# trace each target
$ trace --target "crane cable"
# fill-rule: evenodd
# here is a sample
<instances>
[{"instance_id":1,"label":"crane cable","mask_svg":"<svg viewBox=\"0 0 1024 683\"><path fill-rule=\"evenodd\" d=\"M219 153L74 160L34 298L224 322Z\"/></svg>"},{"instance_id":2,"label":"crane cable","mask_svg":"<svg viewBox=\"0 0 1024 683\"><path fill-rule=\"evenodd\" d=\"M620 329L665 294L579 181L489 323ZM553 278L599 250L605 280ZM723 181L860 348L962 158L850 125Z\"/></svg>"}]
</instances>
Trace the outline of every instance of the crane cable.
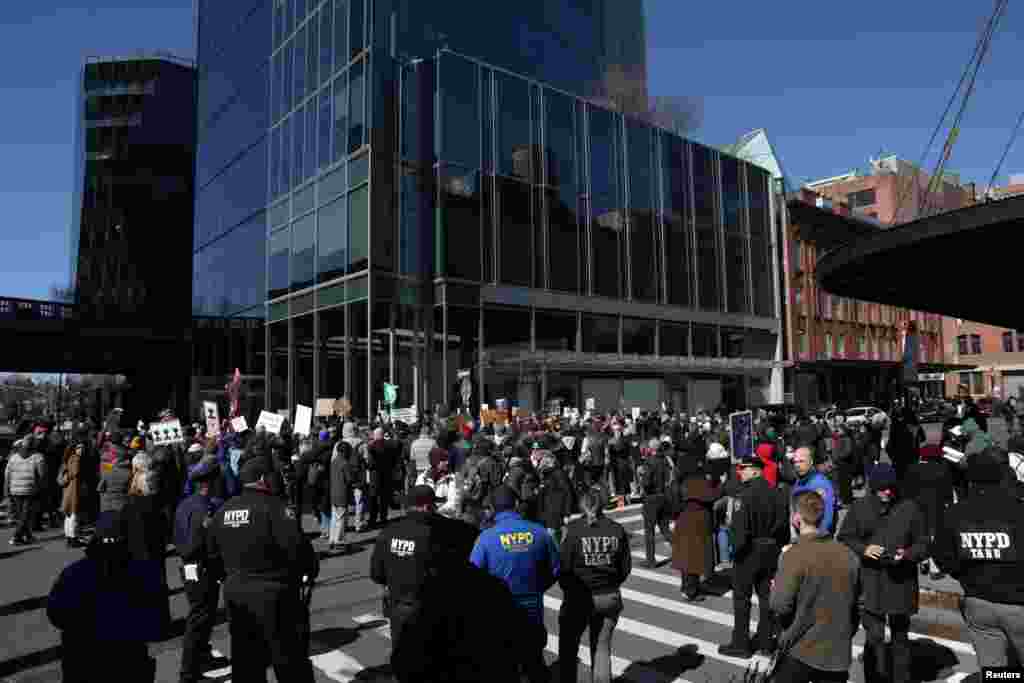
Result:
<instances>
[{"instance_id":1,"label":"crane cable","mask_svg":"<svg viewBox=\"0 0 1024 683\"><path fill-rule=\"evenodd\" d=\"M1009 0L998 0L996 10L983 39L983 43L972 73L960 107L954 120L945 146L919 207L919 215L923 215L929 207L929 203L933 193L933 188L942 184L941 176L952 150L952 145L955 143L966 108L974 91L976 79L985 58L990 49L992 38L1005 12Z\"/></svg>"},{"instance_id":2,"label":"crane cable","mask_svg":"<svg viewBox=\"0 0 1024 683\"><path fill-rule=\"evenodd\" d=\"M978 58L986 37L990 32L1002 0L996 0L996 6L992 14L984 25L969 62L966 64L958 84L948 101L940 119L932 133L925 150L916 168L923 168L928 155L945 121L968 77L972 67ZM895 210L892 217L891 223L896 223L908 189L908 184L900 183L899 191ZM912 183L916 184L916 173Z\"/></svg>"},{"instance_id":3,"label":"crane cable","mask_svg":"<svg viewBox=\"0 0 1024 683\"><path fill-rule=\"evenodd\" d=\"M987 189L990 192L1002 167L1004 162L1018 135L1021 127L1024 122L1024 111L1022 111L1018 119L1014 129L991 176Z\"/></svg>"}]
</instances>

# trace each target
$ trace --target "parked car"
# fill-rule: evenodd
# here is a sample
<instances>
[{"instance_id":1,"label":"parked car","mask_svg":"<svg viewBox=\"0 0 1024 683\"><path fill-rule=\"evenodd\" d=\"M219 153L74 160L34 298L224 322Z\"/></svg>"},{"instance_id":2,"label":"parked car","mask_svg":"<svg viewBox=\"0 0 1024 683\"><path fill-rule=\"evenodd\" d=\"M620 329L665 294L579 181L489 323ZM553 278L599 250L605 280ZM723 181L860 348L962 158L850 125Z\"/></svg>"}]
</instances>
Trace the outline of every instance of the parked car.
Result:
<instances>
[{"instance_id":1,"label":"parked car","mask_svg":"<svg viewBox=\"0 0 1024 683\"><path fill-rule=\"evenodd\" d=\"M993 398L989 397L984 397L977 400L975 403L978 410L979 414L985 417L991 417L993 413Z\"/></svg>"},{"instance_id":2,"label":"parked car","mask_svg":"<svg viewBox=\"0 0 1024 683\"><path fill-rule=\"evenodd\" d=\"M882 410L872 407L856 407L850 409L845 412L845 422L850 425L857 425L866 422L873 422L878 420L876 416L880 415L881 419L888 420L887 416Z\"/></svg>"}]
</instances>

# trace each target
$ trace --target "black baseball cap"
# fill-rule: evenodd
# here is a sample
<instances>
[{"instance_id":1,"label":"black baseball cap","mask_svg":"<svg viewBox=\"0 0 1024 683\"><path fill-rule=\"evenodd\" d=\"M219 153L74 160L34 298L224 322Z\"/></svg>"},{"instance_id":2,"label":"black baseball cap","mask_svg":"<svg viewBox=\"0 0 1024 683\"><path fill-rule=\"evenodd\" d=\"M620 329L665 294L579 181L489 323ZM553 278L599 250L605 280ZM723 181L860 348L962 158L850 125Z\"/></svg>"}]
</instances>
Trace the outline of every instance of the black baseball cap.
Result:
<instances>
[{"instance_id":1,"label":"black baseball cap","mask_svg":"<svg viewBox=\"0 0 1024 683\"><path fill-rule=\"evenodd\" d=\"M419 507L427 505L434 505L436 497L435 490L429 486L425 485L417 485L412 488L406 498L406 503L407 507Z\"/></svg>"},{"instance_id":2,"label":"black baseball cap","mask_svg":"<svg viewBox=\"0 0 1024 683\"><path fill-rule=\"evenodd\" d=\"M255 483L259 481L272 471L265 457L255 457L248 460L240 467L239 476L239 480L243 485Z\"/></svg>"}]
</instances>

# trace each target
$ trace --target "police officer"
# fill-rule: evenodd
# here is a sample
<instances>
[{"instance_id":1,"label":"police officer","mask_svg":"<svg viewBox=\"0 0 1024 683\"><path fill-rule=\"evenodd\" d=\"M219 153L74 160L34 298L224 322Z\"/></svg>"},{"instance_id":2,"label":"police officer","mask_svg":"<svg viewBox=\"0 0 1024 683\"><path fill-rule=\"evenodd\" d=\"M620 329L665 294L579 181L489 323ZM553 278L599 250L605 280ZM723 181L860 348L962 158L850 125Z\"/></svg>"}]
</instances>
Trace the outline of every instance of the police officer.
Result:
<instances>
[{"instance_id":1,"label":"police officer","mask_svg":"<svg viewBox=\"0 0 1024 683\"><path fill-rule=\"evenodd\" d=\"M788 502L784 495L770 485L762 476L764 464L760 458L753 456L740 461L739 472L742 484L733 509L732 528L735 550L735 563L733 585L735 623L731 642L720 646L718 650L721 655L746 659L753 655L749 632L752 594L756 591L759 601L759 619L755 640L758 652L770 654L774 651L775 627L769 604L771 583L782 547L788 542L790 535L788 520Z\"/></svg>"},{"instance_id":2,"label":"police officer","mask_svg":"<svg viewBox=\"0 0 1024 683\"><path fill-rule=\"evenodd\" d=\"M642 468L641 481L644 495L642 509L644 524L644 534L647 568L655 568L657 563L655 557L656 526L667 542L671 544L672 538L669 523L672 511L666 492L671 479L670 465L664 450L655 438L649 441L648 453Z\"/></svg>"},{"instance_id":3,"label":"police officer","mask_svg":"<svg viewBox=\"0 0 1024 683\"><path fill-rule=\"evenodd\" d=\"M202 680L202 667L212 661L210 638L214 624L220 591L219 581L222 577L222 567L209 561L207 549L207 531L211 523L214 503L211 494L211 484L219 475L220 469L215 459L204 459L194 467L188 477L197 491L179 504L176 512L174 530L174 544L183 564L180 570L185 593L189 604L189 612L186 622L183 643L180 679L181 683L195 683Z\"/></svg>"},{"instance_id":4,"label":"police officer","mask_svg":"<svg viewBox=\"0 0 1024 683\"><path fill-rule=\"evenodd\" d=\"M965 594L962 608L973 643L980 667L1004 667L1008 665L1007 646L1013 647L1018 661L1024 661L1024 556L1021 550L1024 539L1024 507L1003 484L1004 470L992 448L974 457L968 467L969 496L947 510L942 517L933 548L934 559L940 568L960 582Z\"/></svg>"},{"instance_id":5,"label":"police officer","mask_svg":"<svg viewBox=\"0 0 1024 683\"><path fill-rule=\"evenodd\" d=\"M304 634L308 629L308 616L300 597L304 577L314 581L318 571L318 560L312 546L299 531L293 514L281 498L272 495L272 469L264 457L257 457L245 462L239 474L243 489L240 495L228 501L215 515L208 538L211 560L223 562L225 574L224 595L230 622L232 661L232 679L238 681L265 681L268 663L273 666L277 680L302 683L314 683L312 668L304 642Z\"/></svg>"},{"instance_id":6,"label":"police officer","mask_svg":"<svg viewBox=\"0 0 1024 683\"><path fill-rule=\"evenodd\" d=\"M493 576L504 580L509 587L520 609L531 624L536 640L517 658L530 683L542 683L548 680L548 672L543 654L548 640L543 618L544 612L543 595L554 583L559 575L560 565L559 549L544 526L525 520L517 511L518 497L515 491L504 485L493 492L492 501L496 515L494 526L482 532L470 556L470 561Z\"/></svg>"},{"instance_id":7,"label":"police officer","mask_svg":"<svg viewBox=\"0 0 1024 683\"><path fill-rule=\"evenodd\" d=\"M388 526L377 538L371 558L370 576L375 583L386 586L388 590L386 609L391 626L392 642L397 649L405 622L415 615L420 605L420 597L432 562L443 564L431 555L440 549L464 560L468 556L477 535L474 528L460 521L443 517L435 512L435 492L430 486L421 485L413 487L406 501L407 513L402 519Z\"/></svg>"},{"instance_id":8,"label":"police officer","mask_svg":"<svg viewBox=\"0 0 1024 683\"><path fill-rule=\"evenodd\" d=\"M579 643L584 630L590 629L592 676L594 683L611 683L611 643L613 632L623 608L620 587L631 573L632 566L629 535L619 523L605 517L602 507L608 496L600 485L586 491L580 501L580 508L585 516L570 523L561 551L561 573L558 580L566 596L559 613L559 660L561 681L577 681Z\"/></svg>"}]
</instances>

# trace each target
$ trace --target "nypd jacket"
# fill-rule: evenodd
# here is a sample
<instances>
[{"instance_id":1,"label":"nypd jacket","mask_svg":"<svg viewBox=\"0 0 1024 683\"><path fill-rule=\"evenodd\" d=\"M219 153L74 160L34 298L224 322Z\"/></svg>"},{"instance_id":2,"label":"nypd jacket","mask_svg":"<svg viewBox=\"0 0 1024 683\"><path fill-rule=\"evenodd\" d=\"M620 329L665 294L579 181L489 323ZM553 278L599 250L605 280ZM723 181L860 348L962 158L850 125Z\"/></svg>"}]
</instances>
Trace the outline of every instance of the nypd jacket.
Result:
<instances>
[{"instance_id":1,"label":"nypd jacket","mask_svg":"<svg viewBox=\"0 0 1024 683\"><path fill-rule=\"evenodd\" d=\"M465 563L476 537L476 532L473 527L460 521L446 518L434 513L427 513L411 510L400 520L390 525L378 535L371 558L370 576L375 583L388 586L391 600L410 603L419 601L425 584L435 567L442 567L450 557L458 557Z\"/></svg>"},{"instance_id":2,"label":"nypd jacket","mask_svg":"<svg viewBox=\"0 0 1024 683\"><path fill-rule=\"evenodd\" d=\"M298 586L303 575L315 577L318 570L318 560L310 542L301 535L293 514L281 499L272 495L269 490L246 486L240 495L228 500L215 515L209 530L208 550L211 561L222 561L228 582L254 581Z\"/></svg>"},{"instance_id":3,"label":"nypd jacket","mask_svg":"<svg viewBox=\"0 0 1024 683\"><path fill-rule=\"evenodd\" d=\"M604 593L616 590L628 577L632 569L630 542L629 535L621 525L606 517L601 517L591 525L583 518L575 520L570 524L561 548L559 583L567 594L576 592Z\"/></svg>"},{"instance_id":4,"label":"nypd jacket","mask_svg":"<svg viewBox=\"0 0 1024 683\"><path fill-rule=\"evenodd\" d=\"M997 484L972 491L967 499L949 508L942 518L934 543L933 556L940 568L958 580L967 596L1005 604L1024 604L1024 554L1021 549L1024 538L1024 506L1009 492Z\"/></svg>"},{"instance_id":5,"label":"nypd jacket","mask_svg":"<svg viewBox=\"0 0 1024 683\"><path fill-rule=\"evenodd\" d=\"M741 484L734 508L731 527L734 539L736 557L742 560L757 549L764 547L777 550L787 543L790 537L788 511L784 494L771 486L765 478L756 478Z\"/></svg>"},{"instance_id":6,"label":"nypd jacket","mask_svg":"<svg viewBox=\"0 0 1024 683\"><path fill-rule=\"evenodd\" d=\"M481 534L470 556L470 561L476 566L505 581L515 596L540 596L554 584L560 572L559 551L554 541L545 528L538 524L524 520L517 512L500 512L495 519L495 525Z\"/></svg>"},{"instance_id":7,"label":"nypd jacket","mask_svg":"<svg viewBox=\"0 0 1024 683\"><path fill-rule=\"evenodd\" d=\"M805 491L816 491L821 495L824 501L824 512L819 527L819 532L831 534L835 531L835 495L833 485L824 475L819 472L812 470L808 475L797 480L791 491L791 501L795 502L796 497Z\"/></svg>"}]
</instances>

